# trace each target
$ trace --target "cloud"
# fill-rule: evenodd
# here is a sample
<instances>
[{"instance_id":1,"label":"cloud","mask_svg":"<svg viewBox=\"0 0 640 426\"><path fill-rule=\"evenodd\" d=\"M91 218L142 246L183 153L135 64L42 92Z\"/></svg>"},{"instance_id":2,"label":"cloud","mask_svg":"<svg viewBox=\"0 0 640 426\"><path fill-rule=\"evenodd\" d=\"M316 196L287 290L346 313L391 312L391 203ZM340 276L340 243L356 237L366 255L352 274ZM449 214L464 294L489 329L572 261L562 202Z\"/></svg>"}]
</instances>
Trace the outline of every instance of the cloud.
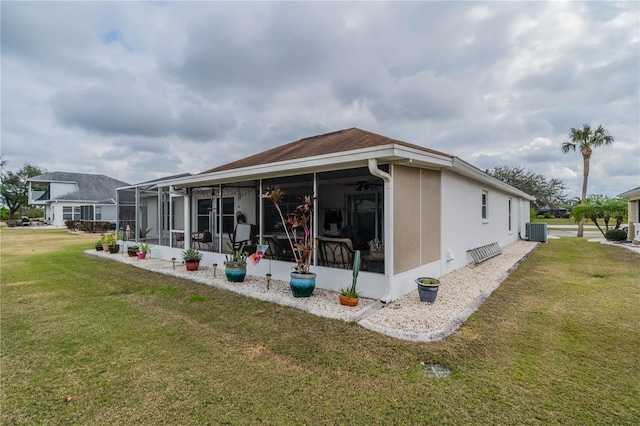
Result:
<instances>
[{"instance_id":1,"label":"cloud","mask_svg":"<svg viewBox=\"0 0 640 426\"><path fill-rule=\"evenodd\" d=\"M504 165L520 165L551 178L564 178L572 193L580 193L582 156L561 154L560 147L571 127L602 123L616 139L614 145L594 152L590 190L613 195L635 186L640 175L640 100L640 31L636 23L640 8L637 2L516 2L486 3L442 2L284 2L74 2L60 3L4 2L1 15L2 97L1 131L3 156L15 168L27 161L48 169L111 174L125 181L138 182L169 174L201 171L296 139L345 128L357 127L453 154L483 169Z\"/></svg>"},{"instance_id":2,"label":"cloud","mask_svg":"<svg viewBox=\"0 0 640 426\"><path fill-rule=\"evenodd\" d=\"M53 111L60 124L77 127L90 132L108 136L135 136L158 137L174 134L188 139L199 140L212 140L222 136L236 125L235 119L229 110L192 103L185 105L175 102L159 91L150 90L128 76L112 81L107 81L102 84L80 89L60 91L52 97Z\"/></svg>"}]
</instances>

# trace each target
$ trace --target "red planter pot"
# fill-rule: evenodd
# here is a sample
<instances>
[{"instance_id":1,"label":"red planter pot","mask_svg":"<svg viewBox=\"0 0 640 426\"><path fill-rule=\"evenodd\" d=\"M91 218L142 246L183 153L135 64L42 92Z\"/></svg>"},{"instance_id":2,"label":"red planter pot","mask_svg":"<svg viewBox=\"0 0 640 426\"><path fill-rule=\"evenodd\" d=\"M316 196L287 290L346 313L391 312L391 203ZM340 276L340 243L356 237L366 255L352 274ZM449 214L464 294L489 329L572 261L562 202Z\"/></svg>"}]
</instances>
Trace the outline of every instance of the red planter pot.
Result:
<instances>
[{"instance_id":1,"label":"red planter pot","mask_svg":"<svg viewBox=\"0 0 640 426\"><path fill-rule=\"evenodd\" d=\"M185 261L185 264L187 271L196 271L199 267L199 261Z\"/></svg>"}]
</instances>

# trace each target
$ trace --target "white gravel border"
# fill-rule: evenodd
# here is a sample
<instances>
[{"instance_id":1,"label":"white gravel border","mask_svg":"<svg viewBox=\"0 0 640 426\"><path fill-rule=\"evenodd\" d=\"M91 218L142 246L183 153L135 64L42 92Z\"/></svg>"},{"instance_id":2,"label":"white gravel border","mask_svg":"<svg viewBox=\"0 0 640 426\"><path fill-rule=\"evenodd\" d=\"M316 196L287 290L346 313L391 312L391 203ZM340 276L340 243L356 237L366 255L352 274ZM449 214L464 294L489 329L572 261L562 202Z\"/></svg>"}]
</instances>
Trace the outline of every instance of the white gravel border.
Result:
<instances>
[{"instance_id":1,"label":"white gravel border","mask_svg":"<svg viewBox=\"0 0 640 426\"><path fill-rule=\"evenodd\" d=\"M520 264L533 253L540 243L525 241L518 241L502 248L502 254L477 265L469 265L451 272L439 278L441 282L435 303L431 304L420 302L417 288L393 302L388 304L381 310L363 319L358 323L363 327L405 340L427 342L440 340L453 333Z\"/></svg>"},{"instance_id":2,"label":"white gravel border","mask_svg":"<svg viewBox=\"0 0 640 426\"><path fill-rule=\"evenodd\" d=\"M174 268L171 261L152 258L141 260L121 254L112 254L87 249L86 254L120 262L167 275L179 277L262 300L296 308L318 316L357 322L365 328L399 339L422 342L436 341L448 336L462 324L519 264L523 261L538 247L539 243L519 241L502 248L502 254L475 266L469 265L440 277L441 283L435 304L420 303L417 289L386 305L377 300L361 298L357 307L347 307L340 304L336 292L316 288L311 298L293 298L288 282L271 280L268 291L266 278L248 275L242 283L227 282L223 268L218 268L215 275L212 267L201 266L198 271L189 272L179 261Z\"/></svg>"}]
</instances>

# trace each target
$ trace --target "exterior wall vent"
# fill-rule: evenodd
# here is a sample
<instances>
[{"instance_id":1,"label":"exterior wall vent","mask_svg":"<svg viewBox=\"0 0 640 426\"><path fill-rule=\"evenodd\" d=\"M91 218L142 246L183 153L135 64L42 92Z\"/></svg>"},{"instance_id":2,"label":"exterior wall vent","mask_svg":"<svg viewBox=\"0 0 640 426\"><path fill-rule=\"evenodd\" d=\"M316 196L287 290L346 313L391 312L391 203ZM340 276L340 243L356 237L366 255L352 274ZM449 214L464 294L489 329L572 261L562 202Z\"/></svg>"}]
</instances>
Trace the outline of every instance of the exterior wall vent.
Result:
<instances>
[{"instance_id":1,"label":"exterior wall vent","mask_svg":"<svg viewBox=\"0 0 640 426\"><path fill-rule=\"evenodd\" d=\"M545 223L526 223L525 232L525 236L527 240L537 242L547 242L548 235L547 224Z\"/></svg>"}]
</instances>

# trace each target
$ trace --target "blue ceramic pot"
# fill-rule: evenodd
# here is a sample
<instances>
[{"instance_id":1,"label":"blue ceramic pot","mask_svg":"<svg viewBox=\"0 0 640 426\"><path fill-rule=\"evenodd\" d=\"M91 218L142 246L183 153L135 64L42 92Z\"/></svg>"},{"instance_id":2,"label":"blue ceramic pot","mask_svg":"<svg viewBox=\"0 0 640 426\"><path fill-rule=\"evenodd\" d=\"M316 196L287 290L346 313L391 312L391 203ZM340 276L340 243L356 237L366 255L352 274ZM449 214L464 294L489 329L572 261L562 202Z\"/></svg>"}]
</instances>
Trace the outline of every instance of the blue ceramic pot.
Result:
<instances>
[{"instance_id":1,"label":"blue ceramic pot","mask_svg":"<svg viewBox=\"0 0 640 426\"><path fill-rule=\"evenodd\" d=\"M303 274L292 272L290 279L290 286L294 297L307 297L311 296L315 288L316 273Z\"/></svg>"},{"instance_id":2,"label":"blue ceramic pot","mask_svg":"<svg viewBox=\"0 0 640 426\"><path fill-rule=\"evenodd\" d=\"M233 282L243 282L245 278L246 274L246 265L241 267L231 267L227 266L225 270L225 274L228 281Z\"/></svg>"}]
</instances>

